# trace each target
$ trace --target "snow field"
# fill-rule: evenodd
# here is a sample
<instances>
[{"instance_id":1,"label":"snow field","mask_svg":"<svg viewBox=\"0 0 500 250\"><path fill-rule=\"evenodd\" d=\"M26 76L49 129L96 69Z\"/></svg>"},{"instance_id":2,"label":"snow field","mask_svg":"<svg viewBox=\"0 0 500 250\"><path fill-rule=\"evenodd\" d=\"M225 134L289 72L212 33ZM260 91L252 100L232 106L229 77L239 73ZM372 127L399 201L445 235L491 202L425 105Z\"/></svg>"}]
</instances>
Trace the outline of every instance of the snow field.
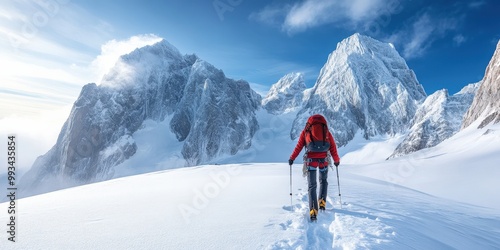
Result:
<instances>
[{"instance_id":1,"label":"snow field","mask_svg":"<svg viewBox=\"0 0 500 250\"><path fill-rule=\"evenodd\" d=\"M0 239L0 248L5 249L252 249L451 249L498 249L500 242L500 214L484 209L431 196L417 191L378 180L350 173L346 169L356 167L347 165L340 167L340 176L343 206L339 206L335 171L329 173L329 197L326 212L321 212L316 223L309 223L306 180L302 177L300 163L293 166L293 205L290 206L289 167L285 164L233 164L216 166L204 166L169 170L121 178L99 183L72 188L19 200L18 231L18 241L12 244L5 239ZM7 221L6 213L0 213L0 221ZM7 203L1 203L0 211L6 211Z\"/></svg>"}]
</instances>

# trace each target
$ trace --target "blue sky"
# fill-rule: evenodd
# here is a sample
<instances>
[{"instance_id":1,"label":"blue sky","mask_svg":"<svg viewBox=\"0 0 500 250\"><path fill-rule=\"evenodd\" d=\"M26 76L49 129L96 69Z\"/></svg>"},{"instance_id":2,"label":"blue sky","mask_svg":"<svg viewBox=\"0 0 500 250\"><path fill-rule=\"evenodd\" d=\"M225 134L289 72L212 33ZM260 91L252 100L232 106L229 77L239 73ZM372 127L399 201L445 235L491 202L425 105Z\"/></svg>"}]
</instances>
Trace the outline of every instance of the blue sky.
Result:
<instances>
[{"instance_id":1,"label":"blue sky","mask_svg":"<svg viewBox=\"0 0 500 250\"><path fill-rule=\"evenodd\" d=\"M339 41L357 32L393 44L414 71L428 94L444 87L455 93L467 84L481 80L488 63L500 38L500 0L453 1L411 0L295 0L291 1L209 0L161 1L132 0L116 1L56 0L7 0L0 3L0 47L2 54L0 61L0 100L1 104L0 119L13 114L28 115L71 105L85 83L98 82L120 53L126 53L138 47L153 43L162 38L166 39L183 53L194 53L223 70L229 77L248 80L261 92L287 73L295 71L305 72L307 86L313 86L321 68Z\"/></svg>"}]
</instances>

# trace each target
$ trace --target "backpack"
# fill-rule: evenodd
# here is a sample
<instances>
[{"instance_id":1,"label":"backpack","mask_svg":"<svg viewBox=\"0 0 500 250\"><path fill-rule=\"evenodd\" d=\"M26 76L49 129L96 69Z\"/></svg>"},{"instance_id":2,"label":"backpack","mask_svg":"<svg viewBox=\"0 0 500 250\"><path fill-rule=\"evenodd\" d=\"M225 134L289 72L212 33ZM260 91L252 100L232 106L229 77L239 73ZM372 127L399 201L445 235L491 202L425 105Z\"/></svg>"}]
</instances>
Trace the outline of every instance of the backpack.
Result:
<instances>
[{"instance_id":1,"label":"backpack","mask_svg":"<svg viewBox=\"0 0 500 250\"><path fill-rule=\"evenodd\" d=\"M330 146L328 135L328 128L326 120L322 115L316 114L308 118L305 128L305 136L306 148L308 152L326 152L329 150Z\"/></svg>"}]
</instances>

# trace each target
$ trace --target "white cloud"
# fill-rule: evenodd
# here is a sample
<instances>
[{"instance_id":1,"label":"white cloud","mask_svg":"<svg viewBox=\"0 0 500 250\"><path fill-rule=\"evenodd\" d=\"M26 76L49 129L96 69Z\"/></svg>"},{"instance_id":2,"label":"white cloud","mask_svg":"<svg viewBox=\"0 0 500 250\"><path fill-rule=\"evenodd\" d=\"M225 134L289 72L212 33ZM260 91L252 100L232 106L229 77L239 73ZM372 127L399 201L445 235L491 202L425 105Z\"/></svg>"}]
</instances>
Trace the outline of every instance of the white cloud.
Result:
<instances>
[{"instance_id":1,"label":"white cloud","mask_svg":"<svg viewBox=\"0 0 500 250\"><path fill-rule=\"evenodd\" d=\"M348 18L356 22L370 21L382 14L383 10L389 11L389 6L387 5L391 1L375 0L356 0L352 1L341 1L345 4L344 7L348 12L347 13Z\"/></svg>"},{"instance_id":2,"label":"white cloud","mask_svg":"<svg viewBox=\"0 0 500 250\"><path fill-rule=\"evenodd\" d=\"M16 135L17 144L17 167L19 176L30 168L37 157L45 153L55 144L61 128L69 114L71 106L68 105L55 108L47 111L43 111L33 116L11 116L3 118L0 118L0 136L5 139L9 135ZM6 168L0 169L0 174L4 173Z\"/></svg>"},{"instance_id":3,"label":"white cloud","mask_svg":"<svg viewBox=\"0 0 500 250\"><path fill-rule=\"evenodd\" d=\"M275 5L270 5L265 7L261 10L259 12L255 12L250 14L249 19L264 23L269 25L274 26L280 27L282 25L282 21L286 17L288 10L289 12L290 6L288 5L283 6Z\"/></svg>"},{"instance_id":4,"label":"white cloud","mask_svg":"<svg viewBox=\"0 0 500 250\"><path fill-rule=\"evenodd\" d=\"M284 21L283 28L287 31L291 32L304 30L308 28L323 24L332 21L339 16L330 14L334 12L338 5L336 1L313 0L308 0L300 4L295 4L288 13Z\"/></svg>"},{"instance_id":5,"label":"white cloud","mask_svg":"<svg viewBox=\"0 0 500 250\"><path fill-rule=\"evenodd\" d=\"M417 17L409 29L401 30L391 36L388 40L395 44L399 44L402 48L403 57L407 59L417 58L423 56L426 52L436 40L441 39L451 31L457 30L458 24L458 19L455 18L434 16L428 12L425 12Z\"/></svg>"},{"instance_id":6,"label":"white cloud","mask_svg":"<svg viewBox=\"0 0 500 250\"><path fill-rule=\"evenodd\" d=\"M469 8L476 9L480 8L486 4L486 1L482 0L478 1L473 1L468 4Z\"/></svg>"},{"instance_id":7,"label":"white cloud","mask_svg":"<svg viewBox=\"0 0 500 250\"><path fill-rule=\"evenodd\" d=\"M435 27L430 19L430 15L424 14L413 24L413 28L412 33L409 40L404 47L403 53L406 58L418 57L422 55L425 50L430 46L431 42L434 38L431 37L435 30Z\"/></svg>"},{"instance_id":8,"label":"white cloud","mask_svg":"<svg viewBox=\"0 0 500 250\"><path fill-rule=\"evenodd\" d=\"M103 77L116 63L118 59L121 55L127 54L138 48L154 44L162 40L162 38L152 34L145 35L134 36L128 39L119 41L113 39L101 46L101 53L96 59L91 62L91 68L95 75L93 82L100 83Z\"/></svg>"},{"instance_id":9,"label":"white cloud","mask_svg":"<svg viewBox=\"0 0 500 250\"><path fill-rule=\"evenodd\" d=\"M106 22L106 21L96 17L91 13L77 5L71 5L71 7L62 9L58 15L54 17L51 27L55 33L57 33L61 38L73 41L88 48L97 48L106 41L112 39L114 31L114 26ZM86 18L93 18L89 20Z\"/></svg>"},{"instance_id":10,"label":"white cloud","mask_svg":"<svg viewBox=\"0 0 500 250\"><path fill-rule=\"evenodd\" d=\"M453 39L453 40L456 46L459 46L465 42L466 42L467 39L463 36L463 35L460 34L456 35Z\"/></svg>"},{"instance_id":11,"label":"white cloud","mask_svg":"<svg viewBox=\"0 0 500 250\"><path fill-rule=\"evenodd\" d=\"M5 39L0 39L0 46L2 53L0 60L0 93L2 97L0 101L0 118L15 115L33 115L49 109L56 109L63 105L71 104L79 93L79 88L89 81L89 72L88 65L94 57L99 48L92 48L90 44L102 44L110 34L98 26L102 21L69 1L42 1L20 0L3 2L0 11L0 36ZM95 41L86 43L82 37L90 37ZM66 33L62 27L69 27ZM80 65L80 67L75 67L71 65Z\"/></svg>"},{"instance_id":12,"label":"white cloud","mask_svg":"<svg viewBox=\"0 0 500 250\"><path fill-rule=\"evenodd\" d=\"M276 7L267 6L259 12L251 14L251 18L269 24L273 24L281 20L282 25L282 30L291 34L304 31L311 28L326 24L332 24L345 25L348 27L356 27L360 26L367 27L369 23L374 21L379 17L383 15L389 16L399 11L400 5L399 1L367 0L353 0L349 1L339 0L305 0L293 5L282 5L281 7L275 6Z\"/></svg>"},{"instance_id":13,"label":"white cloud","mask_svg":"<svg viewBox=\"0 0 500 250\"><path fill-rule=\"evenodd\" d=\"M5 53L0 59L0 67L2 70L0 73L0 79L2 83L0 90L13 90L19 92L34 92L41 95L50 94L43 91L44 88L49 87L51 82L55 83L59 82L79 89L83 85L89 82L95 82L114 65L119 56L130 52L135 49L146 45L154 43L162 39L154 35L142 35L133 37L123 41L111 40L102 46L102 50L100 55L96 57L73 50L56 43L52 43L46 40L40 40L37 47L29 50L30 54L21 52L15 53ZM67 55L71 59L63 58L63 55ZM73 59L79 63L72 63ZM6 116L3 112L0 117Z\"/></svg>"},{"instance_id":14,"label":"white cloud","mask_svg":"<svg viewBox=\"0 0 500 250\"><path fill-rule=\"evenodd\" d=\"M70 1L42 1L21 0L2 3L0 11L0 46L2 53L0 60L0 93L2 97L0 101L0 118L18 114L30 115L38 113L47 108L53 109L70 104L75 100L82 86L90 82L98 82L106 70L110 68L120 53L125 54L137 48L158 40L157 36L149 35L137 36L123 41L111 40L113 27L86 10ZM96 58L100 51L101 55Z\"/></svg>"}]
</instances>

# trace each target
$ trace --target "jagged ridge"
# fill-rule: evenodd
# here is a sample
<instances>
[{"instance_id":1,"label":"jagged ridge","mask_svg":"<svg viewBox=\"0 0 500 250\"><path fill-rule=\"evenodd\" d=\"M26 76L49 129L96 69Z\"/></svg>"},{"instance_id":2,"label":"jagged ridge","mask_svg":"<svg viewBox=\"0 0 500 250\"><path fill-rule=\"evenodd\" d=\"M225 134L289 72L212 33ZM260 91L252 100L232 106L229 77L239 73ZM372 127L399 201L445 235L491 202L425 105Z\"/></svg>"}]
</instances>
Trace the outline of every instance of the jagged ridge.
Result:
<instances>
[{"instance_id":1,"label":"jagged ridge","mask_svg":"<svg viewBox=\"0 0 500 250\"><path fill-rule=\"evenodd\" d=\"M113 167L133 156L138 149L133 137L133 133L139 129L145 120L163 121L167 117L173 117L171 124L172 131L183 144L182 153L188 164L199 164L221 154L232 154L249 147L254 133L259 127L254 113L260 106L261 97L250 88L247 82L234 80L226 78L223 72L193 55L181 55L175 47L164 40L154 45L143 47L121 57L112 70L105 75L100 86L93 83L84 86L72 109L70 114L61 131L56 144L50 151L36 160L31 169L21 181L26 193L33 191L37 193L48 191L44 189L46 185L53 189L107 179L113 177Z\"/></svg>"}]
</instances>

